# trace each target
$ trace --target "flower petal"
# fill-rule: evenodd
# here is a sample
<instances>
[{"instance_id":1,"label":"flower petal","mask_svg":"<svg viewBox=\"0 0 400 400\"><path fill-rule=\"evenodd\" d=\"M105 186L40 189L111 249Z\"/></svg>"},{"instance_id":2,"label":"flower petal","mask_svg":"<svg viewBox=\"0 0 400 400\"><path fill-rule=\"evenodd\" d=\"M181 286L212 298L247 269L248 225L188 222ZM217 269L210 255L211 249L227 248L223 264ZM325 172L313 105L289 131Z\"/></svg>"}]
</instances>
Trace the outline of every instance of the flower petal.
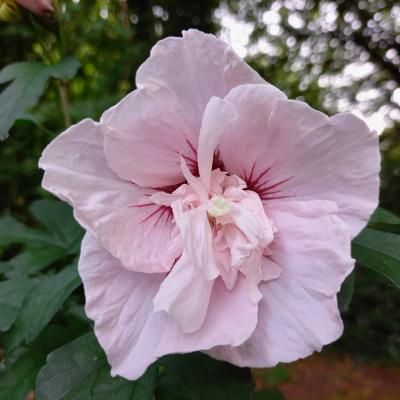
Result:
<instances>
[{"instance_id":1,"label":"flower petal","mask_svg":"<svg viewBox=\"0 0 400 400\"><path fill-rule=\"evenodd\" d=\"M227 124L219 143L219 156L228 172L243 178L249 178L252 171L254 176L262 171L254 170L254 164L257 168L260 161L267 165L273 161L273 156L275 153L275 143L270 141L268 129L268 124L277 102L286 98L285 94L270 84L263 85L243 85L233 89L223 100L235 107L237 111L237 117L234 123ZM264 160L266 153L268 158Z\"/></svg>"},{"instance_id":2,"label":"flower petal","mask_svg":"<svg viewBox=\"0 0 400 400\"><path fill-rule=\"evenodd\" d=\"M71 127L64 133L57 137L44 151L39 163L40 167L45 170L43 187L74 207L74 215L83 227L95 235L109 251L127 267L146 272L167 272L177 257L176 252L169 250L173 228L169 211L164 207L149 202L147 197L155 191L141 188L131 183L121 181L109 168L105 159L102 142L103 138L99 125L87 119Z\"/></svg>"},{"instance_id":3,"label":"flower petal","mask_svg":"<svg viewBox=\"0 0 400 400\"><path fill-rule=\"evenodd\" d=\"M106 127L105 150L110 167L123 179L131 180L139 185L156 188L181 183L183 179L179 163L179 155L181 153L192 172L197 172L197 146L201 123L206 105L213 96L224 97L233 87L246 83L263 83L262 78L243 61L227 44L213 36L194 30L183 32L183 38L170 37L160 41L153 47L150 57L139 69L136 76L137 90L129 95L101 119Z\"/></svg>"},{"instance_id":4,"label":"flower petal","mask_svg":"<svg viewBox=\"0 0 400 400\"><path fill-rule=\"evenodd\" d=\"M240 347L219 347L210 351L210 355L242 366L263 367L271 367L280 362L290 362L308 355L337 339L341 335L343 327L337 306L336 295L342 282L355 264L350 255L350 233L346 225L337 215L335 204L327 201L319 202L287 202L281 210L275 210L271 215L278 229L272 248L273 254L271 258L283 268L278 279L262 282L259 287L264 296L259 304L259 322L253 335Z\"/></svg>"},{"instance_id":5,"label":"flower petal","mask_svg":"<svg viewBox=\"0 0 400 400\"><path fill-rule=\"evenodd\" d=\"M298 279L300 284L304 285L305 289L315 291L327 296L335 296L345 278L351 271L354 266L354 261L351 257L351 244L349 227L344 223L338 215L338 208L334 202L326 201L289 201L270 211L270 216L277 228L274 241L271 246L272 254L271 259L281 266L283 275L290 274Z\"/></svg>"},{"instance_id":6,"label":"flower petal","mask_svg":"<svg viewBox=\"0 0 400 400\"><path fill-rule=\"evenodd\" d=\"M236 54L229 45L212 35L191 29L187 31L183 31L182 38L174 37L169 37L158 42L151 51L150 58L141 65L136 74L136 82L138 87L149 86L159 86L167 88L171 94L179 103L185 119L192 127L195 132L199 132L204 110L211 97L216 96L222 98L234 87L248 83L265 83L265 81Z\"/></svg>"},{"instance_id":7,"label":"flower petal","mask_svg":"<svg viewBox=\"0 0 400 400\"><path fill-rule=\"evenodd\" d=\"M191 170L197 170L197 150L198 133L186 124L174 99L165 88L144 88L130 93L112 109L102 117L102 126L105 134L104 145L107 161L113 171L122 179L134 182L140 186L158 188L184 182L180 164L180 155L184 158Z\"/></svg>"},{"instance_id":8,"label":"flower petal","mask_svg":"<svg viewBox=\"0 0 400 400\"><path fill-rule=\"evenodd\" d=\"M178 200L172 204L175 223L179 229L183 244L183 253L188 261L195 269L199 273L203 274L207 280L214 280L220 274L216 264L214 256L212 231L208 220L207 213L204 209L200 208L194 209L187 211L183 211L182 201Z\"/></svg>"},{"instance_id":9,"label":"flower petal","mask_svg":"<svg viewBox=\"0 0 400 400\"><path fill-rule=\"evenodd\" d=\"M259 194L267 208L275 201L286 199L312 200L316 199L335 201L339 208L339 215L350 226L353 238L365 224L377 204L379 183L378 175L380 158L377 135L369 130L366 124L352 114L339 114L330 118L299 101L287 100L269 87L264 85L245 85L234 89L224 100L236 105L239 115L235 122L227 127L219 143L220 157L228 172L242 177L247 183L248 188L255 191Z\"/></svg>"},{"instance_id":10,"label":"flower petal","mask_svg":"<svg viewBox=\"0 0 400 400\"><path fill-rule=\"evenodd\" d=\"M199 136L198 155L198 166L200 177L206 189L209 193L210 189L214 154L215 149L217 146L221 135L230 123L233 122L237 115L235 108L231 104L213 96L210 100L205 109Z\"/></svg>"},{"instance_id":11,"label":"flower petal","mask_svg":"<svg viewBox=\"0 0 400 400\"><path fill-rule=\"evenodd\" d=\"M164 310L173 318L178 322L182 330L187 333L191 333L197 331L203 324L206 316L214 281L206 279L202 272L196 270L184 254L177 262L170 273L163 281L153 301L156 311Z\"/></svg>"},{"instance_id":12,"label":"flower petal","mask_svg":"<svg viewBox=\"0 0 400 400\"><path fill-rule=\"evenodd\" d=\"M268 256L264 256L262 260L262 278L265 282L266 281L279 278L280 274L281 274L282 268Z\"/></svg>"},{"instance_id":13,"label":"flower petal","mask_svg":"<svg viewBox=\"0 0 400 400\"><path fill-rule=\"evenodd\" d=\"M199 330L190 334L184 333L180 328L178 323L164 312L153 312L153 300L166 274L146 274L130 271L122 267L119 262L106 251L93 236L87 234L83 241L79 269L84 285L86 300L86 314L95 321L95 333L111 364L113 375L119 375L129 379L137 379L153 361L166 354L189 352L208 349L217 345L230 345L237 346L244 342L252 333L257 323L257 306L250 301L244 289L244 279L239 278L233 290L227 291L221 279L215 281L205 322Z\"/></svg>"}]
</instances>

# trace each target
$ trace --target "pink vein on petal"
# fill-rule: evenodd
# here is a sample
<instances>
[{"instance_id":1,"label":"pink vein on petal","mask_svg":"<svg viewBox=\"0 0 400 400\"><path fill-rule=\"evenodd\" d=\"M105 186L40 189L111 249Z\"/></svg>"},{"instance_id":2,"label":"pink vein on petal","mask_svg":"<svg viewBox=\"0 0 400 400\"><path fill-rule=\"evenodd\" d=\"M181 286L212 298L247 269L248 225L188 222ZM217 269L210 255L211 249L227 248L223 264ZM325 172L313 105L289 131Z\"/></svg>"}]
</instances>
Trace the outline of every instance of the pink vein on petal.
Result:
<instances>
[{"instance_id":1,"label":"pink vein on petal","mask_svg":"<svg viewBox=\"0 0 400 400\"><path fill-rule=\"evenodd\" d=\"M286 178L274 184L267 186L269 178L266 178L264 182L260 181L271 171L271 166L263 170L257 177L258 178L253 178L256 162L254 162L250 171L249 176L247 176L247 171L244 172L243 177L247 185L247 189L255 191L260 197L262 201L276 199L287 198L292 196L268 196L272 194L276 194L282 192L279 190L271 191L271 189L276 189L276 188L292 179L293 177Z\"/></svg>"},{"instance_id":2,"label":"pink vein on petal","mask_svg":"<svg viewBox=\"0 0 400 400\"><path fill-rule=\"evenodd\" d=\"M153 226L155 227L161 219L163 215L167 213L167 217L166 222L168 221L171 216L172 218L172 210L170 207L156 204L154 203L144 203L146 204L130 205L129 208L140 208L154 206L158 208L152 212L141 220L139 223L143 223L147 221L161 211L160 215L158 217Z\"/></svg>"}]
</instances>

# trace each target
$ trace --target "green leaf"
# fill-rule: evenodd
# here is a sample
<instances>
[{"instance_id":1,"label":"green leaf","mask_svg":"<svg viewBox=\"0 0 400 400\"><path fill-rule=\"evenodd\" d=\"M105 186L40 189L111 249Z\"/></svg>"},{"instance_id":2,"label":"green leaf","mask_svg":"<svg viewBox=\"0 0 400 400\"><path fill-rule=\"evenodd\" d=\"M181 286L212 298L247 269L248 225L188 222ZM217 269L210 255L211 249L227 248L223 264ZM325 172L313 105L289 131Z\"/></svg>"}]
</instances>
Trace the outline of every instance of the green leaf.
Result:
<instances>
[{"instance_id":1,"label":"green leaf","mask_svg":"<svg viewBox=\"0 0 400 400\"><path fill-rule=\"evenodd\" d=\"M49 76L47 71L48 67L40 63L28 62L20 62L6 66L0 73L0 83L4 83L11 80L13 81L5 88L0 95L0 139L4 139L8 136L8 132L17 118L22 115L24 111L35 105L45 88L47 80Z\"/></svg>"},{"instance_id":2,"label":"green leaf","mask_svg":"<svg viewBox=\"0 0 400 400\"><path fill-rule=\"evenodd\" d=\"M8 132L16 120L27 110L32 107L37 103L45 88L47 81L51 76L60 79L69 79L73 77L79 66L78 61L72 57L70 57L53 66L48 66L40 63L27 61L10 64L0 71L0 84L12 81L0 94L0 140L4 139L8 136Z\"/></svg>"},{"instance_id":3,"label":"green leaf","mask_svg":"<svg viewBox=\"0 0 400 400\"><path fill-rule=\"evenodd\" d=\"M7 331L17 318L19 311L25 298L29 293L35 284L35 280L24 278L19 279L14 279L0 282L0 331Z\"/></svg>"},{"instance_id":4,"label":"green leaf","mask_svg":"<svg viewBox=\"0 0 400 400\"><path fill-rule=\"evenodd\" d=\"M247 400L251 398L253 384L250 369L246 368L240 368L224 362L213 359L202 353L191 353L191 354L167 356L162 358L159 362L165 368L161 371L156 396L160 400L176 398L190 400ZM180 397L174 397L177 393Z\"/></svg>"},{"instance_id":5,"label":"green leaf","mask_svg":"<svg viewBox=\"0 0 400 400\"><path fill-rule=\"evenodd\" d=\"M74 77L80 66L79 61L74 57L71 56L66 58L59 63L53 66L49 67L49 73L52 77L65 80L71 79Z\"/></svg>"},{"instance_id":6,"label":"green leaf","mask_svg":"<svg viewBox=\"0 0 400 400\"><path fill-rule=\"evenodd\" d=\"M18 276L24 276L36 274L51 264L65 255L65 251L57 247L38 245L30 245L25 248L23 252L4 263L9 266L6 275L9 279Z\"/></svg>"},{"instance_id":7,"label":"green leaf","mask_svg":"<svg viewBox=\"0 0 400 400\"><path fill-rule=\"evenodd\" d=\"M0 395L0 400L26 400L29 392L33 389L34 384L37 374L44 363L45 357L37 354L36 352L28 350L11 366L2 373L0 375L0 384L1 388Z\"/></svg>"},{"instance_id":8,"label":"green leaf","mask_svg":"<svg viewBox=\"0 0 400 400\"><path fill-rule=\"evenodd\" d=\"M5 343L6 349L10 352L23 342L29 344L38 336L47 324L56 313L69 295L80 285L81 281L77 272L76 266L72 265L64 269L56 275L44 278L29 294L25 300L15 323L6 338Z\"/></svg>"},{"instance_id":9,"label":"green leaf","mask_svg":"<svg viewBox=\"0 0 400 400\"><path fill-rule=\"evenodd\" d=\"M11 216L7 216L0 218L0 245L4 246L15 243L33 245L27 250L30 254L25 256L28 262L30 257L37 260L41 255L48 259L50 255L56 259L56 253L60 257L67 254L76 254L79 249L79 245L83 235L83 230L73 218L72 209L66 204L56 200L51 200L47 199L34 202L31 208L32 214L47 228L48 232L41 229L33 229L21 223ZM16 260L14 259L8 262L17 263L20 267L23 260ZM50 254L45 256L47 249ZM60 253L60 249L65 250ZM58 248L58 251L53 248Z\"/></svg>"},{"instance_id":10,"label":"green leaf","mask_svg":"<svg viewBox=\"0 0 400 400\"><path fill-rule=\"evenodd\" d=\"M45 199L43 200L39 200L33 203L31 207L32 213L36 219L42 223L55 238L57 238L60 243L62 243L64 248L69 249L75 243L81 241L83 234L83 230L74 219L71 207L67 204L56 200Z\"/></svg>"},{"instance_id":11,"label":"green leaf","mask_svg":"<svg viewBox=\"0 0 400 400\"><path fill-rule=\"evenodd\" d=\"M392 233L366 228L352 241L352 255L360 265L367 267L385 276L395 285L400 289L400 235Z\"/></svg>"},{"instance_id":12,"label":"green leaf","mask_svg":"<svg viewBox=\"0 0 400 400\"><path fill-rule=\"evenodd\" d=\"M144 400L154 400L154 392L158 375L158 369L159 367L157 363L155 363L148 367L145 373L141 378L136 381L133 400L137 399L139 400L143 399Z\"/></svg>"},{"instance_id":13,"label":"green leaf","mask_svg":"<svg viewBox=\"0 0 400 400\"><path fill-rule=\"evenodd\" d=\"M45 363L47 354L56 348L63 345L67 342L76 337L77 333L75 327L69 326L58 326L48 325L46 328L34 343L30 349L19 349L10 357L6 358L5 370L0 373L0 400L26 400L29 393L34 387L37 374Z\"/></svg>"},{"instance_id":14,"label":"green leaf","mask_svg":"<svg viewBox=\"0 0 400 400\"><path fill-rule=\"evenodd\" d=\"M398 217L394 214L382 208L377 208L371 217L369 221L369 224L385 223L386 224L400 224L400 218Z\"/></svg>"},{"instance_id":15,"label":"green leaf","mask_svg":"<svg viewBox=\"0 0 400 400\"><path fill-rule=\"evenodd\" d=\"M12 270L13 267L7 262L3 261L0 261L0 274L2 274L6 273L11 270Z\"/></svg>"},{"instance_id":16,"label":"green leaf","mask_svg":"<svg viewBox=\"0 0 400 400\"><path fill-rule=\"evenodd\" d=\"M355 270L353 270L346 278L342 284L340 291L338 295L338 306L341 313L345 312L348 310L352 297L353 297L355 280Z\"/></svg>"},{"instance_id":17,"label":"green leaf","mask_svg":"<svg viewBox=\"0 0 400 400\"><path fill-rule=\"evenodd\" d=\"M56 240L50 235L43 231L33 229L26 226L19 222L14 218L10 216L7 216L0 218L0 245L7 245L15 243L38 243L46 245L53 245L60 246L63 245Z\"/></svg>"},{"instance_id":18,"label":"green leaf","mask_svg":"<svg viewBox=\"0 0 400 400\"><path fill-rule=\"evenodd\" d=\"M112 378L110 374L110 368L103 352L92 333L89 333L56 350L48 356L47 362L38 375L36 383L36 392L37 400L149 400L153 399L153 393L157 371L157 365L151 366L146 372L144 376L137 381L133 382L118 377Z\"/></svg>"},{"instance_id":19,"label":"green leaf","mask_svg":"<svg viewBox=\"0 0 400 400\"><path fill-rule=\"evenodd\" d=\"M368 224L368 228L372 228L378 230L400 234L400 218L388 211L381 208L377 208L371 217Z\"/></svg>"}]
</instances>

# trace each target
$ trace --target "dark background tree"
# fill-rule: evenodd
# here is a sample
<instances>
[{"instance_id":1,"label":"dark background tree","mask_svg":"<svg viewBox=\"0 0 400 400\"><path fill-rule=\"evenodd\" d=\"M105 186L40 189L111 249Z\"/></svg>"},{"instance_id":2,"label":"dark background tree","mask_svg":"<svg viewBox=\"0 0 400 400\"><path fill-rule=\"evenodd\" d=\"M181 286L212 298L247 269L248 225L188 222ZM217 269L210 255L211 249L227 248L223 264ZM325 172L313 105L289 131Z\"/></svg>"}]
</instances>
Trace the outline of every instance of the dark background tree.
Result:
<instances>
[{"instance_id":1,"label":"dark background tree","mask_svg":"<svg viewBox=\"0 0 400 400\"><path fill-rule=\"evenodd\" d=\"M272 79L276 77L286 90L293 91L292 97L302 96L308 101L333 112L341 108L339 102L345 99L351 102L361 102L364 111L374 112L384 105L389 106L386 110L387 118L391 108L399 109L399 104L392 101L393 91L400 86L400 12L398 2L394 1L341 0L335 1L294 1L238 1L228 1L227 6L229 10L252 25L251 44L265 42L269 45L270 53L264 54L257 52L250 57L255 66ZM343 75L351 64L358 63L359 74L355 76L349 75L340 83L333 79ZM356 98L359 93L369 89L376 89L375 96L365 101Z\"/></svg>"}]
</instances>

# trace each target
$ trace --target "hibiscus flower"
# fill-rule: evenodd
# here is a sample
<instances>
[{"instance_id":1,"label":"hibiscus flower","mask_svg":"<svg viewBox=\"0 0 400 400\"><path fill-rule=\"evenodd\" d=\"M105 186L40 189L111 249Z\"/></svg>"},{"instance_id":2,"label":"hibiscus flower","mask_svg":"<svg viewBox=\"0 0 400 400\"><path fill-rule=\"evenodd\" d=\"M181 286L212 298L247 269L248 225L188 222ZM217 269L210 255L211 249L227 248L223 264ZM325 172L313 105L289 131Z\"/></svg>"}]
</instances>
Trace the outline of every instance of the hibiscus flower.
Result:
<instances>
[{"instance_id":1,"label":"hibiscus flower","mask_svg":"<svg viewBox=\"0 0 400 400\"><path fill-rule=\"evenodd\" d=\"M182 38L170 37L158 42L136 74L137 89L103 114L99 123L87 119L69 128L45 149L39 164L45 171L43 187L73 206L75 217L87 232L82 244L79 268L85 290L87 315L94 320L95 333L112 367L112 374L137 379L153 361L166 354L199 351L240 366L267 367L304 357L339 338L343 328L336 297L342 282L355 266L350 253L351 240L365 224L377 204L379 160L378 139L358 117L347 113L328 117L300 101L290 100L278 89L267 83L224 43L213 36L189 29Z\"/></svg>"}]
</instances>

